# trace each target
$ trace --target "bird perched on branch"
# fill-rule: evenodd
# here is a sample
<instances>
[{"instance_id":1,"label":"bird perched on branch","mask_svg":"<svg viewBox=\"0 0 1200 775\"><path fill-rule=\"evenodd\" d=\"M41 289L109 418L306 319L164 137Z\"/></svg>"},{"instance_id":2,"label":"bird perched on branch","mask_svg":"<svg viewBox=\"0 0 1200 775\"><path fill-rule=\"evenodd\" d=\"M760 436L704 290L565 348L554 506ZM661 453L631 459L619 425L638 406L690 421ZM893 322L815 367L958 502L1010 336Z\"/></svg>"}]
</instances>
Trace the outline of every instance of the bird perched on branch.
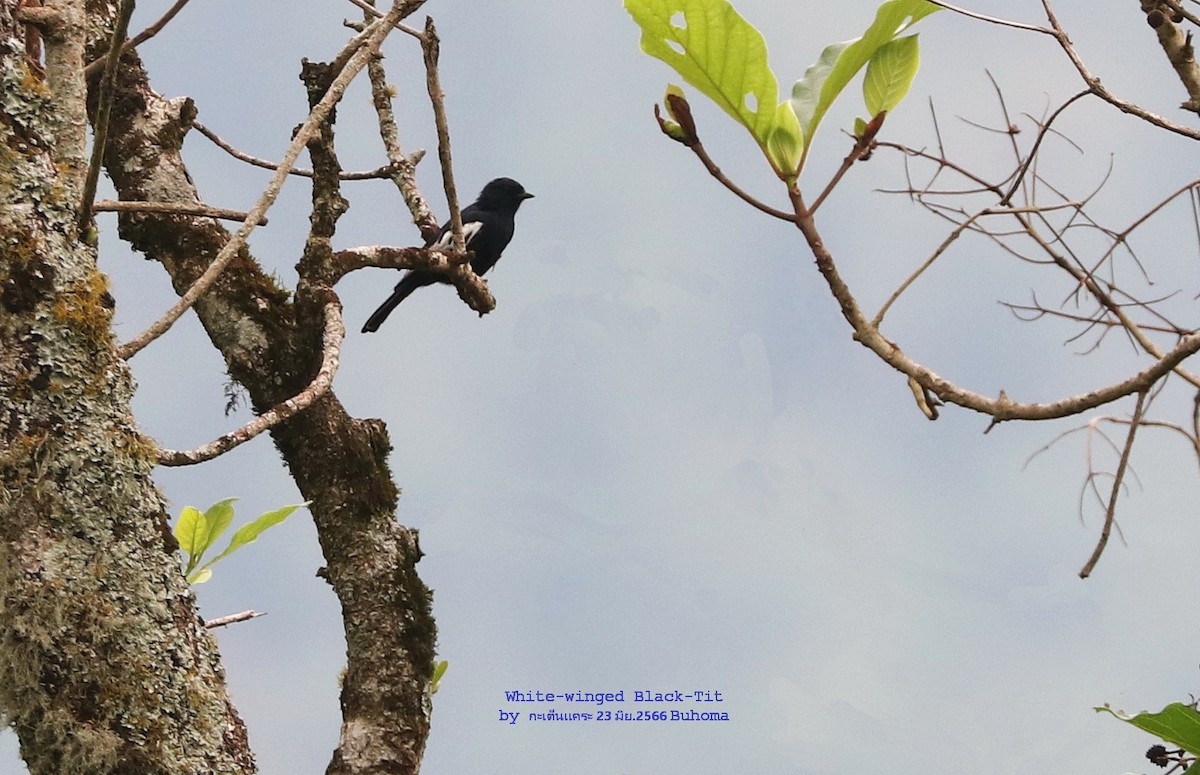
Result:
<instances>
[{"instance_id":1,"label":"bird perched on branch","mask_svg":"<svg viewBox=\"0 0 1200 775\"><path fill-rule=\"evenodd\" d=\"M525 191L521 184L509 178L497 178L485 185L476 201L461 211L465 248L473 253L470 263L472 270L478 275L483 275L495 265L513 236L515 215L522 202L534 195ZM376 331L394 309L417 288L432 284L449 282L445 274L426 269L414 269L407 272L396 286L392 294L370 317L361 329L363 333ZM452 241L451 226L447 221L435 238L426 243L425 247L440 250L450 249Z\"/></svg>"}]
</instances>

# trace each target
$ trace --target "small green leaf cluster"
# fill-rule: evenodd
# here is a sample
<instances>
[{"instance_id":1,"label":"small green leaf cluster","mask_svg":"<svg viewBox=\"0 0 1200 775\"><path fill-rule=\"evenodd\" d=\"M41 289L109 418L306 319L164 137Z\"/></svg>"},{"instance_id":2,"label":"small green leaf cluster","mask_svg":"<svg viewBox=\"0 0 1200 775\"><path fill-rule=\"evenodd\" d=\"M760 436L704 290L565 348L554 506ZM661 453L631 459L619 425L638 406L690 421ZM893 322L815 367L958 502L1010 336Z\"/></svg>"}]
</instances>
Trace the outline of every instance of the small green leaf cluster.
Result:
<instances>
[{"instance_id":1,"label":"small green leaf cluster","mask_svg":"<svg viewBox=\"0 0 1200 775\"><path fill-rule=\"evenodd\" d=\"M642 29L641 44L643 51L669 64L676 72L749 130L778 177L793 187L802 169L817 128L828 109L860 69L868 67L862 90L869 121L859 120L860 128L895 108L907 94L919 66L917 35L901 36L913 24L941 8L925 0L889 0L879 7L874 21L859 38L827 46L818 59L793 86L790 99L780 101L776 77L768 65L766 45L761 33L736 12L727 0L623 0L626 9ZM677 124L660 120L665 133L682 142L688 133ZM677 106L682 102L682 90L672 84L667 91Z\"/></svg>"},{"instance_id":2,"label":"small green leaf cluster","mask_svg":"<svg viewBox=\"0 0 1200 775\"><path fill-rule=\"evenodd\" d=\"M187 557L185 572L188 583L193 584L203 583L212 577L212 565L244 546L254 542L263 531L272 526L281 523L296 510L308 504L289 505L262 515L237 529L224 550L208 562L203 562L204 555L230 526L234 515L233 503L238 498L228 498L215 503L203 513L189 505L182 510L174 530L174 535Z\"/></svg>"}]
</instances>

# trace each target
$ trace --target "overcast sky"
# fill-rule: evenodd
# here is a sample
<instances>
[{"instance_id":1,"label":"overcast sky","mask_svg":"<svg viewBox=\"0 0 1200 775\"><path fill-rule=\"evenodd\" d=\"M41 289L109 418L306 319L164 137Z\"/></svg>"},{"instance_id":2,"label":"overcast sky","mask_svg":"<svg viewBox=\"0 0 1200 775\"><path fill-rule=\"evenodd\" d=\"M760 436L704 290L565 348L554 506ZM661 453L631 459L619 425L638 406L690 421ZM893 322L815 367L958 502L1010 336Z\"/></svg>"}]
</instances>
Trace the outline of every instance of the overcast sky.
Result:
<instances>
[{"instance_id":1,"label":"overcast sky","mask_svg":"<svg viewBox=\"0 0 1200 775\"><path fill-rule=\"evenodd\" d=\"M1076 577L1101 528L1095 507L1081 524L1076 501L1088 466L1083 435L1072 436L1023 468L1027 457L1081 421L1001 426L985 436L986 417L951 407L933 424L918 413L903 379L854 342L795 230L759 214L722 189L687 151L659 134L651 109L676 74L639 51L637 28L617 2L427 2L438 25L457 179L464 202L494 176L515 177L537 196L520 209L516 237L489 279L499 307L481 320L443 286L419 290L372 336L356 332L397 279L392 271L364 269L339 284L349 331L334 388L352 414L388 422L403 523L419 528L448 671L436 696L425 773L615 774L1111 773L1151 769L1141 755L1153 740L1091 707L1156 708L1197 690L1195 460L1177 437L1145 430L1133 458L1140 481L1121 503L1122 531L1087 582ZM338 737L338 672L345 658L335 597L314 574L322 559L305 511L216 568L197 594L207 618L253 607L270 615L218 632L232 691L264 773L322 772ZM891 315L886 333L939 373L983 394L1046 401L1099 386L1131 367L1129 348L1115 338L1091 357L1063 323L1020 324L997 302L1062 297L1063 282L965 239ZM331 58L345 41L353 6L332 2L254 3L196 2L142 51L160 93L195 97L201 121L250 154L278 159L305 112L298 60ZM1083 88L1052 41L942 13L920 22L923 67L909 100L887 120L882 138L932 148L931 97L949 149L994 175L1008 164L1007 139L964 123L1002 124L990 71L1028 144L1036 116ZM1090 193L1114 165L1095 208L1118 227L1194 175L1194 148L1085 101L1059 127L1081 148L1052 137L1042 172L1077 198ZM905 184L899 158L883 151L853 171L821 211L818 225L844 273L872 311L945 237L946 226L903 198L875 191ZM224 416L223 365L191 314L133 363L140 386L135 407L144 429L168 448L193 447L247 420ZM1058 8L1080 51L1109 88L1180 121L1183 95L1134 2L1101 0ZM173 512L239 495L238 522L300 498L266 436L204 466L158 472ZM875 1L740 0L736 7L764 33L783 90L831 43L858 35L872 19ZM637 711L633 691L720 691L729 722L535 722L527 712L594 711L595 707L506 702L506 690L625 692L608 710ZM121 339L133 336L172 302L163 270L120 249L112 216L101 218L104 267L113 277ZM385 183L346 184L351 209L339 225L336 246L420 244L397 192ZM690 89L702 138L724 171L779 207L787 200L744 130ZM436 147L417 46L397 33L385 45L406 150ZM295 177L251 244L257 258L290 286L307 226L307 184ZM267 180L191 134L184 152L208 204L248 209ZM1178 207L1142 240L1147 270L1195 294L1197 258L1189 215ZM365 88L358 85L338 112L339 153L348 170L384 163ZM861 110L857 83L823 125L805 179L814 192L849 149L843 130ZM1040 2L970 3L980 11L1038 23ZM432 152L418 176L441 218L446 214ZM19 772L13 734L0 732L0 772ZM1160 403L1181 419L1191 398L1179 392ZM133 28L150 23L163 3L141 3Z\"/></svg>"}]
</instances>

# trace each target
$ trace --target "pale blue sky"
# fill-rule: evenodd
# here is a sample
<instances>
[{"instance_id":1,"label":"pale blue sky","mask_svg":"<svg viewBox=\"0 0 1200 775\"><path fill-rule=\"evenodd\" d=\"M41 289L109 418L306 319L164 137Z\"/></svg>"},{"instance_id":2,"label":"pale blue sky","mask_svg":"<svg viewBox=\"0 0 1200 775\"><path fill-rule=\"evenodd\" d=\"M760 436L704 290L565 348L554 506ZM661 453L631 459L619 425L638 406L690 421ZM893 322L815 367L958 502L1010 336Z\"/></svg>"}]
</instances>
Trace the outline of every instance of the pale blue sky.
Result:
<instances>
[{"instance_id":1,"label":"pale blue sky","mask_svg":"<svg viewBox=\"0 0 1200 775\"><path fill-rule=\"evenodd\" d=\"M334 389L355 416L384 418L391 432L402 522L421 528L422 575L434 589L442 657L451 661L435 706L426 773L754 773L1117 773L1150 768L1141 756L1151 739L1089 709L1096 704L1156 708L1200 686L1194 617L1196 580L1195 463L1177 439L1145 432L1134 461L1143 484L1121 507L1127 548L1115 540L1090 581L1075 578L1100 528L1096 513L1081 527L1075 501L1086 467L1081 440L1063 444L1022 470L1026 457L1073 424L1005 425L985 436L986 418L951 407L933 424L918 413L903 380L854 342L795 231L748 208L716 184L686 150L660 136L650 110L674 74L638 49L638 30L616 1L563 4L431 0L424 9L437 20L460 192L467 202L490 177L513 176L538 196L520 210L516 237L489 281L499 307L481 320L444 287L415 293L375 336L353 333L396 280L385 270L363 270L339 284L350 330ZM337 675L344 657L335 598L313 574L322 561L308 517L302 513L225 563L198 593L206 617L255 607L269 616L218 632L233 693L264 773L322 772L338 735ZM196 3L143 50L159 92L196 98L202 121L245 151L277 159L304 113L298 59L327 59L343 44L348 3L245 4ZM936 370L980 392L1041 401L1096 386L1129 366L1129 350L1114 339L1100 357L1080 358L1065 326L1017 324L996 300L1024 301L1042 275L1004 260L977 240L963 244L890 319L889 335ZM996 172L1007 162L1002 142L957 121L998 122L990 70L1020 123L1080 89L1051 41L939 13L919 24L924 62L911 98L887 121L883 139L933 146L927 100L934 98L950 148ZM854 170L821 212L820 228L844 272L871 309L944 237L944 226L901 198L873 192L904 184L898 159L883 152ZM1079 107L1061 125L1086 153L1051 140L1045 171L1080 196L1093 188L1116 153L1114 180L1096 206L1122 226L1152 200L1188 180L1193 150L1095 104ZM136 360L139 420L165 447L192 447L247 419L223 417L222 364L191 315ZM499 724L504 690L612 691L720 689L731 721L720 724ZM1110 88L1187 123L1174 107L1183 98L1134 2L1105 1L1058 8L1075 41ZM875 1L806 2L739 0L738 9L764 32L781 86L788 88L827 43L856 36L872 18ZM203 467L159 472L173 511L237 495L242 518L300 499L266 437ZM158 265L120 253L110 216L103 237L123 338L132 336L172 301ZM346 185L352 208L339 226L337 246L418 243L396 191L380 182ZM701 97L689 91L705 145L728 174L774 204L786 200L746 134ZM416 45L398 33L385 46L407 149L435 146ZM184 149L204 198L213 205L248 208L266 181L192 134ZM308 189L294 178L251 247L289 285L304 235ZM339 111L339 149L347 169L383 163L363 87ZM1148 257L1154 270L1196 284L1191 221L1180 210ZM822 181L849 149L840 133L860 106L854 85L818 135L807 185ZM1039 2L973 3L973 8L1037 22ZM432 153L419 178L444 217ZM16 768L12 734L3 732L0 773ZM1056 277L1037 287L1056 298L1066 286Z\"/></svg>"}]
</instances>

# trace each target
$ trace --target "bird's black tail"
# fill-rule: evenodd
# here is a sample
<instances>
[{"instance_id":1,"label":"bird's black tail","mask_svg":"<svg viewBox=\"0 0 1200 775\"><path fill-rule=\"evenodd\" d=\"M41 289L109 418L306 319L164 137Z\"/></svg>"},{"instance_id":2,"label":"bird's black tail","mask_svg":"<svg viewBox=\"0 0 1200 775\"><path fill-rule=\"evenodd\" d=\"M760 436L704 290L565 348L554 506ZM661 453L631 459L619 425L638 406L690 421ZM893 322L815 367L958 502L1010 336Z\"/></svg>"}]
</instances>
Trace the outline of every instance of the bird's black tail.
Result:
<instances>
[{"instance_id":1,"label":"bird's black tail","mask_svg":"<svg viewBox=\"0 0 1200 775\"><path fill-rule=\"evenodd\" d=\"M415 271L409 271L396 286L390 297L371 315L362 328L363 333L375 332L395 308L416 289L432 283L434 279L427 277L427 273Z\"/></svg>"}]
</instances>

